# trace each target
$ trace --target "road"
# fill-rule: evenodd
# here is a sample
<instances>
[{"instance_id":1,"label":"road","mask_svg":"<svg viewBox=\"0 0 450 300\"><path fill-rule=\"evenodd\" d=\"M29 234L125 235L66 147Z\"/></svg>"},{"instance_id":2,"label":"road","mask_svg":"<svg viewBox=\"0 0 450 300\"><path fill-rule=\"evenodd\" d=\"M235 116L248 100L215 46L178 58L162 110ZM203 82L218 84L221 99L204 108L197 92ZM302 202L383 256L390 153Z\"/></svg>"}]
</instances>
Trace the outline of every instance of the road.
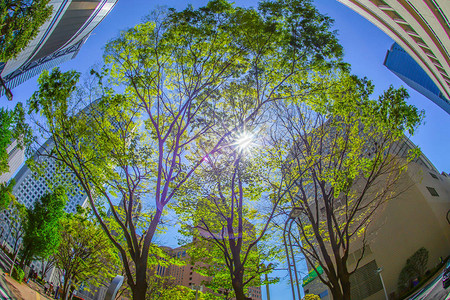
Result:
<instances>
[{"instance_id":1,"label":"road","mask_svg":"<svg viewBox=\"0 0 450 300\"><path fill-rule=\"evenodd\" d=\"M410 298L407 299L409 300L450 300L450 286L446 289L443 288L442 279L442 271L439 271L438 276L432 281L424 287L418 292L413 296Z\"/></svg>"}]
</instances>

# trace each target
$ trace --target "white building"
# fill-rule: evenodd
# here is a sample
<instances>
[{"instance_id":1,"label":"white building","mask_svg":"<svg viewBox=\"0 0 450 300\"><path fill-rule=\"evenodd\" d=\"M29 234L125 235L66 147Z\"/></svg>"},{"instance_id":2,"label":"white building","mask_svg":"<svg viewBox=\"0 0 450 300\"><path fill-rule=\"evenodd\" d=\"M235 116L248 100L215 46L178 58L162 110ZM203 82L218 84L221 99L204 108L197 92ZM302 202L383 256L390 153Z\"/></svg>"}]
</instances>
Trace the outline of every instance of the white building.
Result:
<instances>
[{"instance_id":1,"label":"white building","mask_svg":"<svg viewBox=\"0 0 450 300\"><path fill-rule=\"evenodd\" d=\"M446 0L432 0L427 1L411 0L406 1L390 0L337 0L355 11L378 27L388 35L408 53L412 57L439 89L443 98L442 103L436 103L449 113L450 108L450 103L445 99L450 99L450 1Z\"/></svg>"},{"instance_id":2,"label":"white building","mask_svg":"<svg viewBox=\"0 0 450 300\"><path fill-rule=\"evenodd\" d=\"M41 27L38 34L16 58L4 63L0 61L0 75L4 80L8 88L12 89L29 79L39 74L45 69L50 69L64 62L75 58L82 46L86 41L93 29L108 15L118 0L50 0L49 4L53 7L52 15ZM0 95L4 94L3 88L0 88Z\"/></svg>"}]
</instances>

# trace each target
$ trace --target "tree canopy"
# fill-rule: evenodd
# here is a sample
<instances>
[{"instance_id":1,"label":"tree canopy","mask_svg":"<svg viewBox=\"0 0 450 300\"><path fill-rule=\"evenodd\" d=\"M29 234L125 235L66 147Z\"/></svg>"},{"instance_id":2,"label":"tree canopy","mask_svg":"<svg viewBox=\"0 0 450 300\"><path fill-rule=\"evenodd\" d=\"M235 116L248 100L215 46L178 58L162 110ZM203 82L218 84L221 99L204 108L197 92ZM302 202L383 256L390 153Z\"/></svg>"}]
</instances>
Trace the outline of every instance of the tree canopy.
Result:
<instances>
[{"instance_id":1,"label":"tree canopy","mask_svg":"<svg viewBox=\"0 0 450 300\"><path fill-rule=\"evenodd\" d=\"M60 220L64 215L64 210L67 200L66 191L61 187L57 187L53 192L45 194L45 195L35 202L33 207L27 211L27 222L25 223L24 234L22 245L23 247L21 253L23 262L27 263L33 259L40 258L47 258L56 251L60 241Z\"/></svg>"},{"instance_id":2,"label":"tree canopy","mask_svg":"<svg viewBox=\"0 0 450 300\"><path fill-rule=\"evenodd\" d=\"M63 298L70 290L71 284L78 285L82 283L97 286L105 279L109 282L116 275L115 272L119 263L119 258L116 250L102 229L95 220L91 220L86 213L81 212L75 215L67 215L60 220L61 229L60 234L60 243L54 254L56 265L61 271L61 285Z\"/></svg>"},{"instance_id":3,"label":"tree canopy","mask_svg":"<svg viewBox=\"0 0 450 300\"><path fill-rule=\"evenodd\" d=\"M26 123L25 118L25 114L22 103L18 103L13 110L9 110L4 108L0 108L0 175L9 171L7 147L15 140L17 141L19 147L22 149L31 143L32 137L31 127Z\"/></svg>"},{"instance_id":4,"label":"tree canopy","mask_svg":"<svg viewBox=\"0 0 450 300\"><path fill-rule=\"evenodd\" d=\"M120 226L127 244L125 248L113 235L105 222L101 221L101 225L120 252L129 285L135 298L143 299L147 289L146 279L149 251L166 206L172 199L181 196L182 188L208 155L213 154L228 146L225 142L228 137L234 136L256 117L273 101L288 100L313 88L308 82L309 72L344 66L340 61L342 51L331 28L332 20L320 14L309 1L264 1L257 9L236 7L226 1L215 0L198 9L188 8L182 11L172 9L156 11L143 23L123 32L105 47L105 67L102 72L93 72L103 89L102 97L92 108L82 111L73 109L69 96L76 97L73 93L77 79L75 73L43 73L39 80L40 87L30 101L36 111L41 109L47 123L44 127L55 143L54 151L48 154L64 164L74 172L87 194L96 217L103 221L102 202L110 207L112 215ZM219 120L216 116L226 109L224 105L232 95L230 89L247 91L245 109L234 124L230 124L225 130L216 131ZM150 219L140 239L132 218L133 204L138 195L142 201L151 199ZM116 197L120 197L126 219L121 220L112 202ZM213 138L200 147L198 141L207 135ZM128 265L136 266L135 275Z\"/></svg>"},{"instance_id":5,"label":"tree canopy","mask_svg":"<svg viewBox=\"0 0 450 300\"><path fill-rule=\"evenodd\" d=\"M50 0L36 0L32 1L22 0L5 0L0 3L0 62L5 62L16 57L28 44L39 33L39 29L50 16L52 12L52 8L49 4Z\"/></svg>"},{"instance_id":6,"label":"tree canopy","mask_svg":"<svg viewBox=\"0 0 450 300\"><path fill-rule=\"evenodd\" d=\"M410 161L418 154L417 149L409 149L404 157L399 149L404 149L405 142L404 129L412 134L421 122L422 114L413 106L406 104L405 99L408 95L403 88L397 90L391 87L376 100L369 99L374 87L369 81L344 74L337 76L327 76L320 79L325 88L309 101L299 100L297 104L289 104L277 103L277 122L272 135L273 141L283 155L279 167L281 171L295 179L295 184L288 190L286 207L287 213L295 206L300 212L300 216L295 220L299 233L293 236L298 246L309 265L313 267L321 281L330 289L334 299L350 299L350 276L357 268L364 255L364 250L368 242L367 233L374 216L385 202L397 196L404 189L398 188L399 179ZM356 251L358 247L362 250L354 265L350 266L347 262L350 251ZM321 266L324 271L322 275L317 271L315 266Z\"/></svg>"}]
</instances>

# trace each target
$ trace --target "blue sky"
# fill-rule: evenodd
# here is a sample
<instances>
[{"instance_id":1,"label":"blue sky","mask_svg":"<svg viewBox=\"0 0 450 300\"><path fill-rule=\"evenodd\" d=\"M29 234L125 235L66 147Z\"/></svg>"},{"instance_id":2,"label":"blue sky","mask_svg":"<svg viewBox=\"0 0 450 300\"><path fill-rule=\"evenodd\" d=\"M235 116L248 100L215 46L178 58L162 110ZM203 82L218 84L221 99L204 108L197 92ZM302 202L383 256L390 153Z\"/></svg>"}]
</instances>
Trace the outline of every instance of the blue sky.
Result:
<instances>
[{"instance_id":1,"label":"blue sky","mask_svg":"<svg viewBox=\"0 0 450 300\"><path fill-rule=\"evenodd\" d=\"M407 86L382 64L387 51L391 46L393 42L387 35L359 15L335 0L316 0L315 2L320 11L335 19L335 28L338 32L339 39L344 48L345 60L352 65L352 72L360 77L367 76L375 85L375 95L379 94L390 86L399 87L403 85L407 88L411 97L408 102L425 111L425 122L411 139L414 143L418 145L439 171L450 172L450 160L448 156L450 145L450 133L447 129L450 124L450 116L431 101ZM119 0L118 4L104 21L94 31L75 59L60 66L63 71L74 69L83 73L88 72L93 64L102 62L103 47L107 41L115 37L120 30L128 28L136 24L152 10L158 6L165 5L179 9L182 9L189 3L196 7L206 4L206 1L191 1L179 0L168 2L160 0ZM14 103L27 100L37 88L36 77L13 90L15 99ZM285 280L271 287L271 299L289 299L291 291ZM257 1L251 0L236 1L236 5L247 6L256 6ZM3 95L0 99L2 105L11 106ZM176 240L168 241L172 246L176 246ZM279 276L284 276L285 272L280 271ZM261 289L265 296L265 288Z\"/></svg>"},{"instance_id":2,"label":"blue sky","mask_svg":"<svg viewBox=\"0 0 450 300\"><path fill-rule=\"evenodd\" d=\"M382 65L386 52L394 42L383 32L353 11L335 0L316 0L315 2L320 11L335 19L335 28L338 32L340 41L344 48L346 61L352 65L352 72L359 76L366 76L374 82L377 95L387 88L392 84L395 88L405 84L386 68ZM189 3L195 7L206 4L205 0L186 1L180 0L165 2L161 0L120 0L107 18L94 31L75 59L60 66L62 70L76 69L81 72L88 72L93 64L102 62L103 47L107 41L115 37L120 30L128 28L136 24L152 10L158 6L165 5L181 9ZM411 140L418 145L439 171L450 172L450 161L447 154L450 147L450 133L443 129L450 124L450 116L436 105L420 94L406 86L410 94L409 103L413 104L426 113L425 123ZM15 98L14 102L27 100L36 88L36 77L13 90ZM239 1L234 2L238 5L247 6L256 6L257 1L253 0ZM0 103L10 106L5 97L0 97Z\"/></svg>"}]
</instances>

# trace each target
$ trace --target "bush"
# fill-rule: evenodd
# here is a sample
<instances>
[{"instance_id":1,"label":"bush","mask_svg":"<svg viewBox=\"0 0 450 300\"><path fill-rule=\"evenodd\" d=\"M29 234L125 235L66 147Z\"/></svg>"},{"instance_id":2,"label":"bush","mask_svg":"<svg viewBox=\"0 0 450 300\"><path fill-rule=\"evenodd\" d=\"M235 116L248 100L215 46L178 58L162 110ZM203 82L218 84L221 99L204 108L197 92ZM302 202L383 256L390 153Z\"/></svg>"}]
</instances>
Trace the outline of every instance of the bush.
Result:
<instances>
[{"instance_id":1,"label":"bush","mask_svg":"<svg viewBox=\"0 0 450 300\"><path fill-rule=\"evenodd\" d=\"M11 276L20 283L22 283L25 274L24 272L21 268L16 266L15 268L14 266Z\"/></svg>"},{"instance_id":2,"label":"bush","mask_svg":"<svg viewBox=\"0 0 450 300\"><path fill-rule=\"evenodd\" d=\"M428 261L428 251L422 247L414 253L411 257L407 259L405 266L399 275L397 286L398 286L398 291L401 293L411 288L411 282L416 278L421 280L425 274L426 268Z\"/></svg>"},{"instance_id":3,"label":"bush","mask_svg":"<svg viewBox=\"0 0 450 300\"><path fill-rule=\"evenodd\" d=\"M302 299L305 300L320 300L320 297L316 295L312 294L306 294L304 298Z\"/></svg>"}]
</instances>

